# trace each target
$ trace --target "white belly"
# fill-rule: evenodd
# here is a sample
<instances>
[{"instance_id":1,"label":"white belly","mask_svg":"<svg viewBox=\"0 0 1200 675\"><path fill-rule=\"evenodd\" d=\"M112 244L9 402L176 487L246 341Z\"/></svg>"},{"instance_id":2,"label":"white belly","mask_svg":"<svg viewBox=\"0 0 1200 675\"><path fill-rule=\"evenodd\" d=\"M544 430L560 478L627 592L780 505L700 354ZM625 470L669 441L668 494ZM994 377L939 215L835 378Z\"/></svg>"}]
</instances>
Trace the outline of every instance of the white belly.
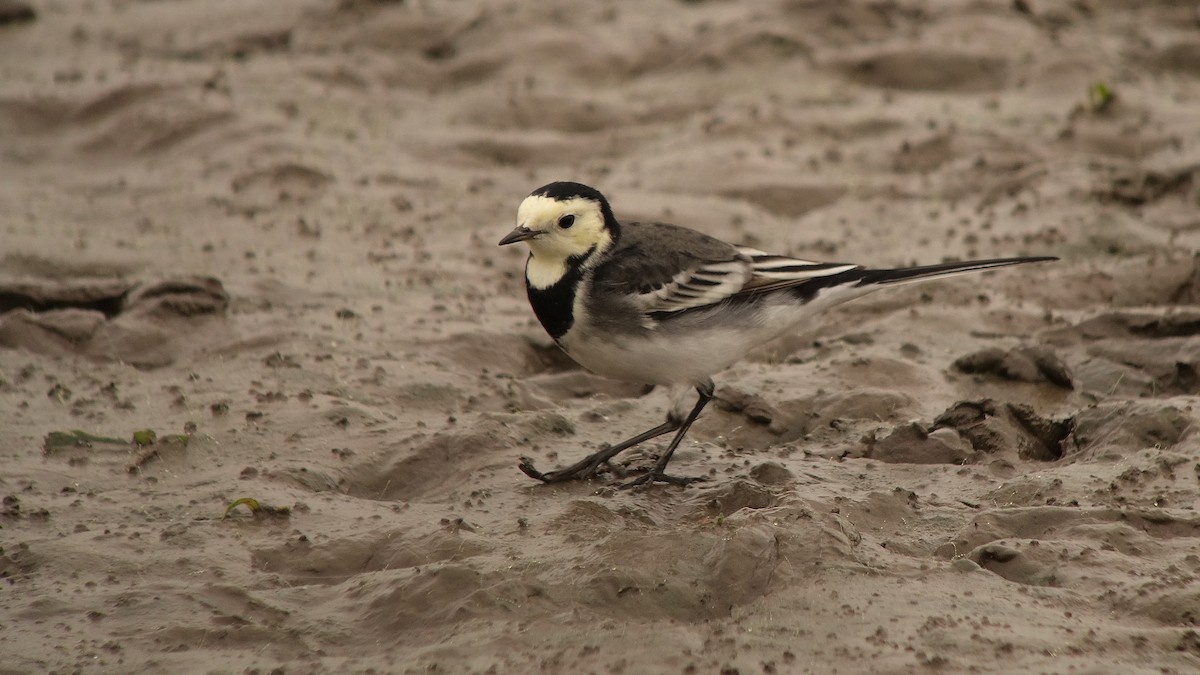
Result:
<instances>
[{"instance_id":1,"label":"white belly","mask_svg":"<svg viewBox=\"0 0 1200 675\"><path fill-rule=\"evenodd\" d=\"M697 336L688 339L685 346L679 339L667 340L660 337L632 340L620 338L612 340L572 340L569 333L562 341L562 346L569 356L594 373L620 380L662 385L695 385L732 364L744 354L743 349L735 349L713 336Z\"/></svg>"},{"instance_id":2,"label":"white belly","mask_svg":"<svg viewBox=\"0 0 1200 675\"><path fill-rule=\"evenodd\" d=\"M690 313L687 318L668 321L645 333L620 333L599 328L590 321L590 314L582 302L576 301L576 323L560 341L560 345L576 361L594 373L617 379L651 384L696 386L743 358L747 352L804 326L817 314L832 306L869 292L871 288L843 289L819 294L812 302L801 304L781 294L757 305L732 308L717 306L710 312Z\"/></svg>"},{"instance_id":3,"label":"white belly","mask_svg":"<svg viewBox=\"0 0 1200 675\"><path fill-rule=\"evenodd\" d=\"M681 385L696 386L743 358L748 351L777 337L791 327L778 324L752 322L748 325L715 327L688 331L683 335L676 333L653 333L643 336L606 335L600 338L595 332L571 330L560 343L569 356L592 372L616 379L660 385ZM581 334L591 334L588 340L578 339Z\"/></svg>"}]
</instances>

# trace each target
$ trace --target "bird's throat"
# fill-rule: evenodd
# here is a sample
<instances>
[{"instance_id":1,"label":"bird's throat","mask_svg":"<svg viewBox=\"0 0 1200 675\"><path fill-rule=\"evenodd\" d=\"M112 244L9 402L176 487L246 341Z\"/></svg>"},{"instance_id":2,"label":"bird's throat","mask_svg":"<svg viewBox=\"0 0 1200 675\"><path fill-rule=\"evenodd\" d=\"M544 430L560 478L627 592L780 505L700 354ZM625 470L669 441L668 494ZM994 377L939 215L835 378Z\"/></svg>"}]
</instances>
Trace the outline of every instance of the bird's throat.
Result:
<instances>
[{"instance_id":1,"label":"bird's throat","mask_svg":"<svg viewBox=\"0 0 1200 675\"><path fill-rule=\"evenodd\" d=\"M528 285L532 288L547 289L559 283L568 273L568 260L564 258L556 258L549 256L541 256L531 255L526 265L526 277Z\"/></svg>"},{"instance_id":2,"label":"bird's throat","mask_svg":"<svg viewBox=\"0 0 1200 675\"><path fill-rule=\"evenodd\" d=\"M532 254L526 263L526 276L528 297L537 318L549 335L557 341L569 331L575 321L575 300L584 276L585 262L594 251L589 251L583 255L548 263Z\"/></svg>"}]
</instances>

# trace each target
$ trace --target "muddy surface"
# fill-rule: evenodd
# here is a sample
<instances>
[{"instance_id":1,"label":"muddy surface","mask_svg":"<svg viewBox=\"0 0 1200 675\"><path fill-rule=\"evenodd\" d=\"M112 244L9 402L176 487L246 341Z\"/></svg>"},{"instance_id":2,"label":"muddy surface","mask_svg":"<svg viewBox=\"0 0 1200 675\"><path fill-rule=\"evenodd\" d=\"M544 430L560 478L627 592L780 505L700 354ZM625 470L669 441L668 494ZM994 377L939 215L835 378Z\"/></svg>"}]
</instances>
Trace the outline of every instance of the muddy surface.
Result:
<instances>
[{"instance_id":1,"label":"muddy surface","mask_svg":"<svg viewBox=\"0 0 1200 675\"><path fill-rule=\"evenodd\" d=\"M648 2L644 3L112 0L85 2L0 2L0 467L0 672L593 672L600 673L1059 672L1188 673L1200 670L1200 442L1195 431L1200 384L1200 22L1192 3L1158 1ZM700 485L617 492L607 480L543 487L517 471L522 455L548 470L662 421L667 394L590 375L561 356L538 327L524 298L521 251L496 248L524 194L556 178L584 181L606 192L620 217L665 219L777 253L888 266L974 257L1056 254L1062 261L887 291L829 313L821 324L760 349L718 378L718 396L672 461L676 472L710 477ZM624 457L634 471L664 446L653 443Z\"/></svg>"}]
</instances>

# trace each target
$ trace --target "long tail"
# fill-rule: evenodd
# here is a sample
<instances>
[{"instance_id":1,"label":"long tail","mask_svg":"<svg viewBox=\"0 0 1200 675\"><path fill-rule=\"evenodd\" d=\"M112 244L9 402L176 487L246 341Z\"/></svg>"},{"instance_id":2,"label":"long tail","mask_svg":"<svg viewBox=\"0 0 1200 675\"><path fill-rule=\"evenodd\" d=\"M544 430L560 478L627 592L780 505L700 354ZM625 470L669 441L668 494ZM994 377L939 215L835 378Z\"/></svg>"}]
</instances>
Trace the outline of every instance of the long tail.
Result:
<instances>
[{"instance_id":1,"label":"long tail","mask_svg":"<svg viewBox=\"0 0 1200 675\"><path fill-rule=\"evenodd\" d=\"M886 269L855 268L830 275L808 279L790 288L792 294L808 304L820 298L821 304L837 304L865 294L883 287L962 275L998 268L1030 263L1056 261L1057 257L1039 256L966 261L904 268Z\"/></svg>"},{"instance_id":2,"label":"long tail","mask_svg":"<svg viewBox=\"0 0 1200 675\"><path fill-rule=\"evenodd\" d=\"M856 270L862 275L858 285L896 285L937 278L949 277L991 269L1030 263L1056 261L1058 257L1046 256L1022 257L967 261L905 268L887 269L868 269Z\"/></svg>"}]
</instances>

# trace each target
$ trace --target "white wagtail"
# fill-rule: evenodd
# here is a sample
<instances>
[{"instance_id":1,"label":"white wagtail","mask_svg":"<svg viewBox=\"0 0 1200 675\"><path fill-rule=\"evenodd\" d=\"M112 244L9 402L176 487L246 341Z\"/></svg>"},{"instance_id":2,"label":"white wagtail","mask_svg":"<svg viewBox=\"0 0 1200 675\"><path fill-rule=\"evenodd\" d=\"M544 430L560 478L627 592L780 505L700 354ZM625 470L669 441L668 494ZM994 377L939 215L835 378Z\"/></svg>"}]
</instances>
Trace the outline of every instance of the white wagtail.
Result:
<instances>
[{"instance_id":1,"label":"white wagtail","mask_svg":"<svg viewBox=\"0 0 1200 675\"><path fill-rule=\"evenodd\" d=\"M590 478L623 450L672 431L677 433L650 471L622 487L662 482L684 485L700 479L667 475L664 470L688 429L715 394L712 376L744 357L748 351L792 331L822 310L884 287L1026 263L1057 260L1053 257L1024 257L968 261L898 269L867 269L855 264L806 261L730 244L693 230L669 224L617 221L606 198L594 188L574 182L553 182L534 191L518 208L517 227L499 242L500 246L527 241L526 283L529 301L543 328L570 357L594 373L622 380L672 387L672 406L664 423L623 442L605 448L568 467L542 474L524 457L519 468L530 477L546 482ZM693 387L700 397L688 412L687 393Z\"/></svg>"}]
</instances>

